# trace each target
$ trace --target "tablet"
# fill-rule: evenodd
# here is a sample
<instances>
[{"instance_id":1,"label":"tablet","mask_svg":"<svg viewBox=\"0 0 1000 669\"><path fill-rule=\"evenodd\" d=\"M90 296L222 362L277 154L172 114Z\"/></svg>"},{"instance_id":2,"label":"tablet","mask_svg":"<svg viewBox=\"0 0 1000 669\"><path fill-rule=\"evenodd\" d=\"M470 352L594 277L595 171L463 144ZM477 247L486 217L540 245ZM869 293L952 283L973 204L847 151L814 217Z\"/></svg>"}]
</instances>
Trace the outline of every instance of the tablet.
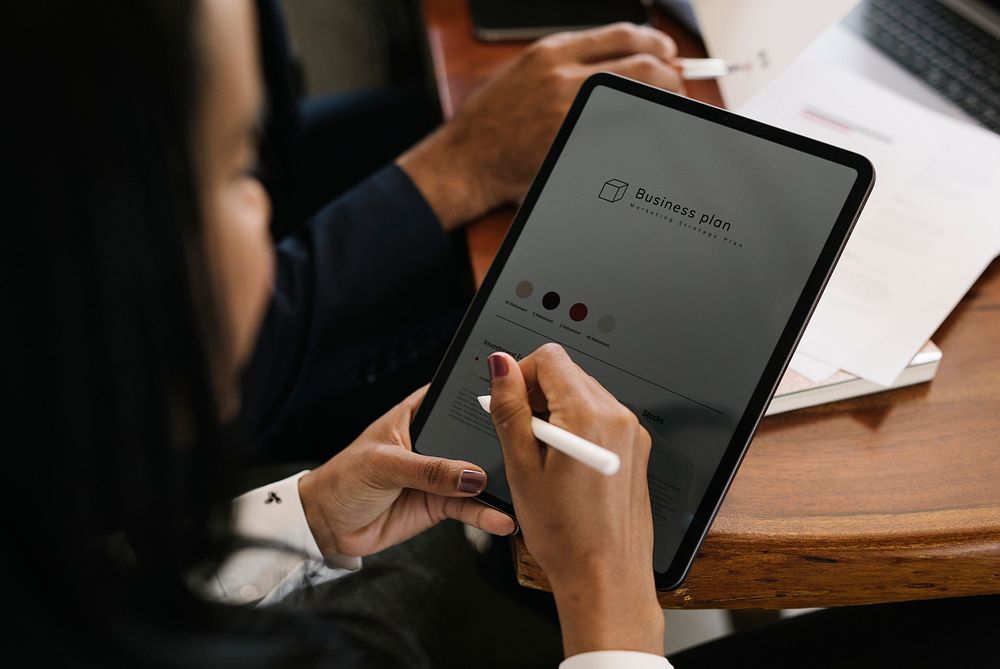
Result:
<instances>
[{"instance_id":1,"label":"tablet","mask_svg":"<svg viewBox=\"0 0 1000 669\"><path fill-rule=\"evenodd\" d=\"M519 359L549 341L562 345L574 361L635 413L653 438L648 477L654 524L654 565L658 589L680 585L725 494L872 187L875 170L865 157L611 74L598 74L585 81L456 335L411 426L415 451L476 462L489 473L482 501L512 513L500 446L489 418L475 398L489 391L488 354L502 350Z\"/></svg>"}]
</instances>

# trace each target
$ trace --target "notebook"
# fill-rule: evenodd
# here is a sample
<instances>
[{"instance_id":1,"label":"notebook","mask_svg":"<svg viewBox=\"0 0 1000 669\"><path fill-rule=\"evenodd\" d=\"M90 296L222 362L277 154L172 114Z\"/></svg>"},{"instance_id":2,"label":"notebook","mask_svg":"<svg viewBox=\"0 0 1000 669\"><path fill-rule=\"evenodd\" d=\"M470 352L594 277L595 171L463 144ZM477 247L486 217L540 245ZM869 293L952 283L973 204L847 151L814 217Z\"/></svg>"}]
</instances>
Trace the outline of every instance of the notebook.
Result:
<instances>
[{"instance_id":1,"label":"notebook","mask_svg":"<svg viewBox=\"0 0 1000 669\"><path fill-rule=\"evenodd\" d=\"M934 377L942 358L942 350L929 340L891 385L886 387L840 370L823 381L815 382L800 374L791 368L787 369L767 410L765 415L773 415L803 408L884 391L929 381Z\"/></svg>"}]
</instances>

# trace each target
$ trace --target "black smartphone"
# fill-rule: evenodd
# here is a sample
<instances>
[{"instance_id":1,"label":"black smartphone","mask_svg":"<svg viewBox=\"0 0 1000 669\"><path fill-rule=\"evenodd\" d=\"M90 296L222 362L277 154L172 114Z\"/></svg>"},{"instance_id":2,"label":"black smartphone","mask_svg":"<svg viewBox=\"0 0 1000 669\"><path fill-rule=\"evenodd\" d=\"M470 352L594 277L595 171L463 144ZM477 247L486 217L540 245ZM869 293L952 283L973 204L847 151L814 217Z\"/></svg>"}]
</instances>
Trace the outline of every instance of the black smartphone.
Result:
<instances>
[{"instance_id":1,"label":"black smartphone","mask_svg":"<svg viewBox=\"0 0 1000 669\"><path fill-rule=\"evenodd\" d=\"M475 399L490 392L486 356L500 350L520 359L547 341L562 344L572 359L634 412L653 438L648 477L654 520L654 564L658 588L671 589L681 583L736 471L872 187L875 171L865 157L611 74L598 74L585 81L508 232L411 425L415 451L473 461L486 469L489 479L482 501L512 513L501 451L490 419Z\"/></svg>"},{"instance_id":2,"label":"black smartphone","mask_svg":"<svg viewBox=\"0 0 1000 669\"><path fill-rule=\"evenodd\" d=\"M640 0L469 0L469 6L476 37L485 41L530 40L555 32L599 26L614 22L625 21L641 24L648 22L649 11L645 3Z\"/></svg>"}]
</instances>

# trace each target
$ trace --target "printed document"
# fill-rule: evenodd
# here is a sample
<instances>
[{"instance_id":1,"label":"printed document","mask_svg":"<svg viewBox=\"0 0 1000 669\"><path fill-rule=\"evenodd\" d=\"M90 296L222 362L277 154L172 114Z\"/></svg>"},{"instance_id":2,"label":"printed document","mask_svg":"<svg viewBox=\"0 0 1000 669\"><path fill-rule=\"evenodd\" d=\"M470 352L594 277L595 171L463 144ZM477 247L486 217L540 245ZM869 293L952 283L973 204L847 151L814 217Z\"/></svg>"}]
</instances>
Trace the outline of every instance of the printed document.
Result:
<instances>
[{"instance_id":1,"label":"printed document","mask_svg":"<svg viewBox=\"0 0 1000 669\"><path fill-rule=\"evenodd\" d=\"M893 382L1000 251L1000 138L984 129L931 111L859 76L838 68L823 70L795 65L740 111L753 118L863 154L875 163L876 186L799 346L800 353L886 386Z\"/></svg>"}]
</instances>

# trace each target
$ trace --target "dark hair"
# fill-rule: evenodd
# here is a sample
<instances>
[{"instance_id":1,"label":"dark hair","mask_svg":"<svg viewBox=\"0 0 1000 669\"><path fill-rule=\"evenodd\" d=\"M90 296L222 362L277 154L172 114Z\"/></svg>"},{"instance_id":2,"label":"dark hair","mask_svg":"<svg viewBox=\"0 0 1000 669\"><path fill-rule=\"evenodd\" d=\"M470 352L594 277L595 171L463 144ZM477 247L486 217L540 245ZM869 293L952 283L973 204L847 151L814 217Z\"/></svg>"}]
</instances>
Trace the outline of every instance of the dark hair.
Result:
<instances>
[{"instance_id":1,"label":"dark hair","mask_svg":"<svg viewBox=\"0 0 1000 669\"><path fill-rule=\"evenodd\" d=\"M2 365L3 447L10 482L4 493L10 521L5 549L18 623L14 631L38 665L157 666L314 665L321 657L345 667L339 637L318 620L207 604L192 594L185 582L192 570L213 568L228 550L226 499L231 490L226 474L233 432L220 426L209 370L221 347L201 245L201 220L192 163L192 127L198 102L199 66L195 37L196 6L194 0L109 0L100 2L17 3L4 11L5 46L19 45L16 53L4 59L4 91L11 122L5 133L12 146L5 158L16 174L5 191L3 287L10 303L3 327L8 343Z\"/></svg>"}]
</instances>

